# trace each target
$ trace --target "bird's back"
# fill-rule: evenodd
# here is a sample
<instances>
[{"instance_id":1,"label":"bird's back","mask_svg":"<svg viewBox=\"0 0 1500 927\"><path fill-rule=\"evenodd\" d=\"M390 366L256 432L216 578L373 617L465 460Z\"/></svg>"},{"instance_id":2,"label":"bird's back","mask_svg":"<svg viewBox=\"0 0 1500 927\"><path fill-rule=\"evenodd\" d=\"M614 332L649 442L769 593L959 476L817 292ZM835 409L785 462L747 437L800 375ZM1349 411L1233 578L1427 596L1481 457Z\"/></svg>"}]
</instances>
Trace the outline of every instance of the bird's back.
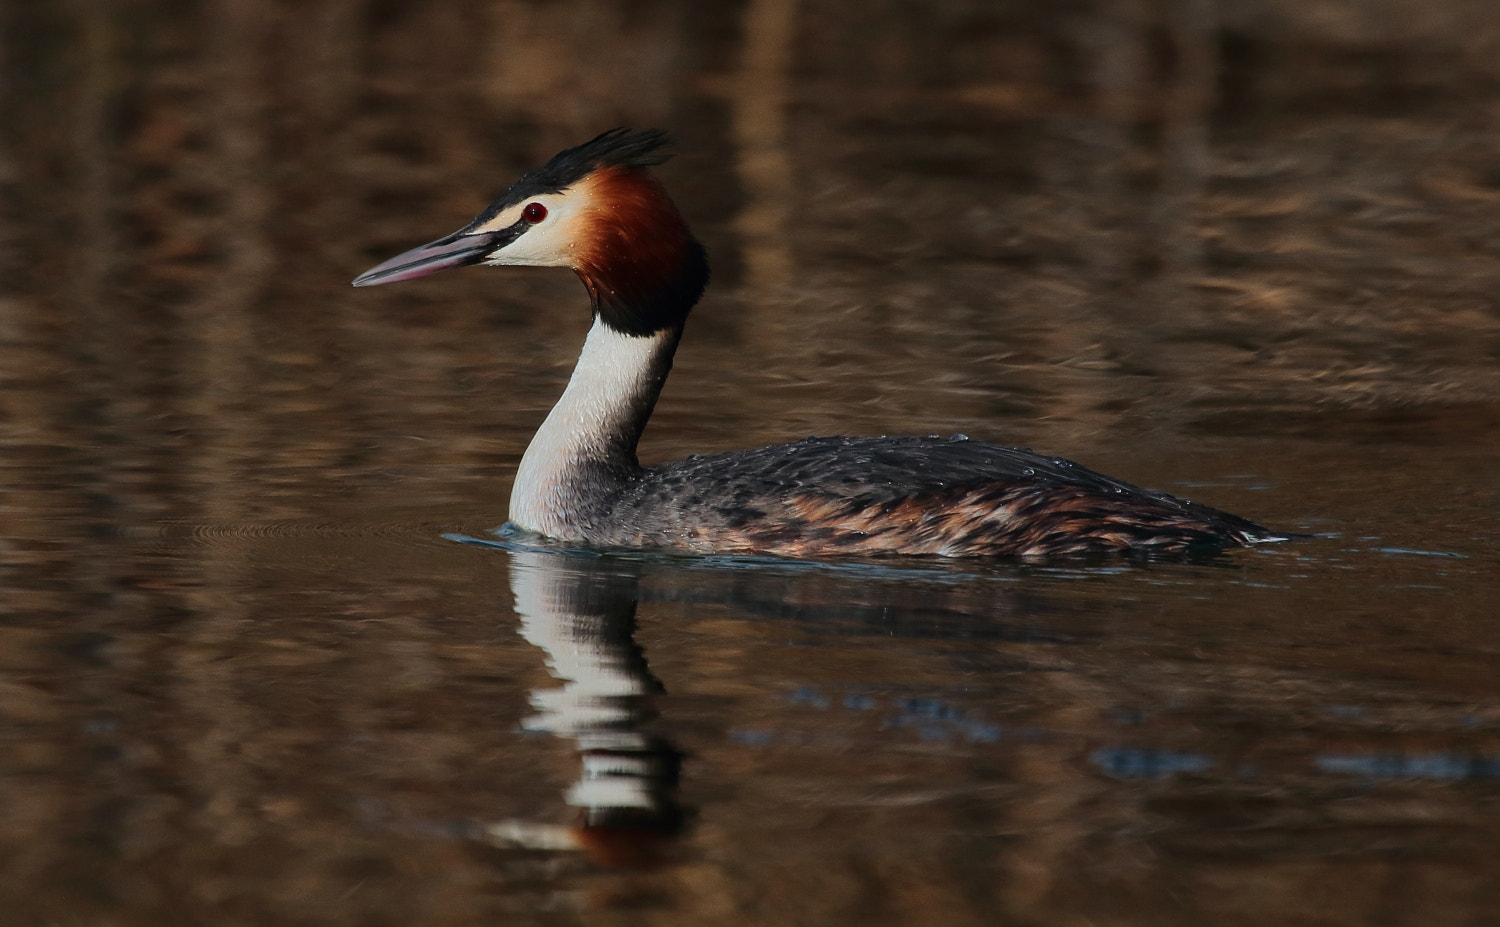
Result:
<instances>
[{"instance_id":1,"label":"bird's back","mask_svg":"<svg viewBox=\"0 0 1500 927\"><path fill-rule=\"evenodd\" d=\"M796 556L848 553L1044 556L1129 550L1168 551L1220 548L1281 539L1278 535L1247 520L1110 478L1061 458L958 438L810 438L794 443L706 457L692 457L640 472L622 490L590 542L633 547L660 547L699 551L754 551Z\"/></svg>"}]
</instances>

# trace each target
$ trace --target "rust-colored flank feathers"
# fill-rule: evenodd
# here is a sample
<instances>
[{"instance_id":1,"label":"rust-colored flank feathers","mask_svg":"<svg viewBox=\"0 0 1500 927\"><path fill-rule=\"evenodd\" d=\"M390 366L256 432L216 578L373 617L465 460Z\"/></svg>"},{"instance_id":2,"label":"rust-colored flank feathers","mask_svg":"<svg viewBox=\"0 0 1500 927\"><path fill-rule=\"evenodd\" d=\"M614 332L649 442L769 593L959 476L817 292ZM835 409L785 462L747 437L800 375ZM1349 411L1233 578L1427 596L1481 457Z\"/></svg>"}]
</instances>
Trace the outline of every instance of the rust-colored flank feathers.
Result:
<instances>
[{"instance_id":1,"label":"rust-colored flank feathers","mask_svg":"<svg viewBox=\"0 0 1500 927\"><path fill-rule=\"evenodd\" d=\"M361 286L411 279L446 268L475 263L570 267L588 290L595 320L568 387L535 436L520 464L511 496L511 520L518 527L567 542L605 547L672 549L691 552L759 552L798 557L887 554L1040 558L1083 554L1213 550L1289 539L1248 520L1107 477L1064 459L962 438L819 438L642 468L635 451L671 365L686 319L708 281L707 257L650 167L665 161L669 139L661 132L614 130L556 156L522 178L464 229L381 263L355 280Z\"/></svg>"},{"instance_id":2,"label":"rust-colored flank feathers","mask_svg":"<svg viewBox=\"0 0 1500 927\"><path fill-rule=\"evenodd\" d=\"M801 557L833 553L962 556L1013 556L1027 558L1131 551L1148 552L1204 551L1283 538L1245 519L1110 478L1064 459L958 438L809 438L792 444L669 463L649 471L617 497L614 511L621 516L607 542L630 547L675 546L699 552L762 552Z\"/></svg>"}]
</instances>

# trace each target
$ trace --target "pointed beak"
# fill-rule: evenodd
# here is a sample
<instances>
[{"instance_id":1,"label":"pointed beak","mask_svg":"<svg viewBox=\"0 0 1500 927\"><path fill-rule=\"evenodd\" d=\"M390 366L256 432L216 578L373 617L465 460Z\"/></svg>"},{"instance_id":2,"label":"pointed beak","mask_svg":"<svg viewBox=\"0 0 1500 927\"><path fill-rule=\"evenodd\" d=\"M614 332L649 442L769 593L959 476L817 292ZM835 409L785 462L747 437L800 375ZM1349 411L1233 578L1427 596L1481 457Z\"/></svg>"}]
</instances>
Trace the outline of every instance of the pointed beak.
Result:
<instances>
[{"instance_id":1,"label":"pointed beak","mask_svg":"<svg viewBox=\"0 0 1500 927\"><path fill-rule=\"evenodd\" d=\"M377 265L352 280L352 286L368 286L407 280L428 275L449 268L479 263L505 241L503 233L469 233L459 232L402 253Z\"/></svg>"}]
</instances>

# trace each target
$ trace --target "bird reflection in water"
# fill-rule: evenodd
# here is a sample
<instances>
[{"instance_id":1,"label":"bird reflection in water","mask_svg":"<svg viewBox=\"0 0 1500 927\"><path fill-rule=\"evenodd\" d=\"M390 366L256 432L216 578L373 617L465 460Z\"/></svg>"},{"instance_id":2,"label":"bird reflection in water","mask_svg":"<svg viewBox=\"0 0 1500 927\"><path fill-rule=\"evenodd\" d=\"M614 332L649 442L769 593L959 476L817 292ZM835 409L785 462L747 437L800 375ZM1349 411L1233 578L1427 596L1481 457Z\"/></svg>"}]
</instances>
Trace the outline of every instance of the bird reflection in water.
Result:
<instances>
[{"instance_id":1,"label":"bird reflection in water","mask_svg":"<svg viewBox=\"0 0 1500 927\"><path fill-rule=\"evenodd\" d=\"M655 717L651 699L664 691L633 638L640 576L626 561L549 551L511 550L511 583L522 636L545 653L548 670L564 685L532 692L531 703L536 712L522 724L526 730L548 732L577 741L582 763L581 775L567 792L567 803L581 810L576 824L568 826L507 819L485 827L485 837L496 844L538 850L581 850L596 864L613 868L650 867L667 861L684 824L684 812L676 802L681 755L670 743L644 730Z\"/></svg>"},{"instance_id":2,"label":"bird reflection in water","mask_svg":"<svg viewBox=\"0 0 1500 927\"><path fill-rule=\"evenodd\" d=\"M448 534L451 541L504 552L510 558L510 582L522 637L545 653L547 669L563 684L531 693L532 715L522 722L524 730L549 733L577 741L582 770L565 799L580 812L568 826L513 818L464 829L467 834L503 848L545 852L581 852L595 864L615 868L644 868L671 861L689 815L677 802L682 753L649 730L656 717L654 698L664 692L634 638L638 601L670 602L690 613L699 605L729 603L738 614L792 623L813 636L864 636L1062 643L1079 639L1079 628L1060 629L1056 606L1043 596L1018 594L1003 582L981 582L944 564L814 563L776 559L670 559L541 548L503 528L490 537ZM1042 625L1029 620L1037 612L1049 616ZM891 724L909 723L901 714Z\"/></svg>"}]
</instances>

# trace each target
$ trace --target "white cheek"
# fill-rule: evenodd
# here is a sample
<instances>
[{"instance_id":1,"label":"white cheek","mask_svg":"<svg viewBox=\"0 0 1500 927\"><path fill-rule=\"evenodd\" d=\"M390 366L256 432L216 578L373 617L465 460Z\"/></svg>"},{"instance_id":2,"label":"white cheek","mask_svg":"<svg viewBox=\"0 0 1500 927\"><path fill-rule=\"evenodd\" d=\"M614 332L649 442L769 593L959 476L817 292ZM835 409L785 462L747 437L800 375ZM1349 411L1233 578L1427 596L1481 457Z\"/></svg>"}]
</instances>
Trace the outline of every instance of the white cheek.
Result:
<instances>
[{"instance_id":1,"label":"white cheek","mask_svg":"<svg viewBox=\"0 0 1500 927\"><path fill-rule=\"evenodd\" d=\"M524 232L517 240L489 256L484 263L493 265L546 266L565 265L572 247L566 236L556 234L559 227L544 222Z\"/></svg>"},{"instance_id":2,"label":"white cheek","mask_svg":"<svg viewBox=\"0 0 1500 927\"><path fill-rule=\"evenodd\" d=\"M529 228L510 244L492 253L486 258L485 263L495 265L544 266L571 266L573 252L577 242L576 230L584 224L588 214L581 190L567 195L540 197L528 202L539 202L548 209L548 215L542 221ZM521 211L519 207L513 216L497 217L496 225L502 227L521 218Z\"/></svg>"}]
</instances>

